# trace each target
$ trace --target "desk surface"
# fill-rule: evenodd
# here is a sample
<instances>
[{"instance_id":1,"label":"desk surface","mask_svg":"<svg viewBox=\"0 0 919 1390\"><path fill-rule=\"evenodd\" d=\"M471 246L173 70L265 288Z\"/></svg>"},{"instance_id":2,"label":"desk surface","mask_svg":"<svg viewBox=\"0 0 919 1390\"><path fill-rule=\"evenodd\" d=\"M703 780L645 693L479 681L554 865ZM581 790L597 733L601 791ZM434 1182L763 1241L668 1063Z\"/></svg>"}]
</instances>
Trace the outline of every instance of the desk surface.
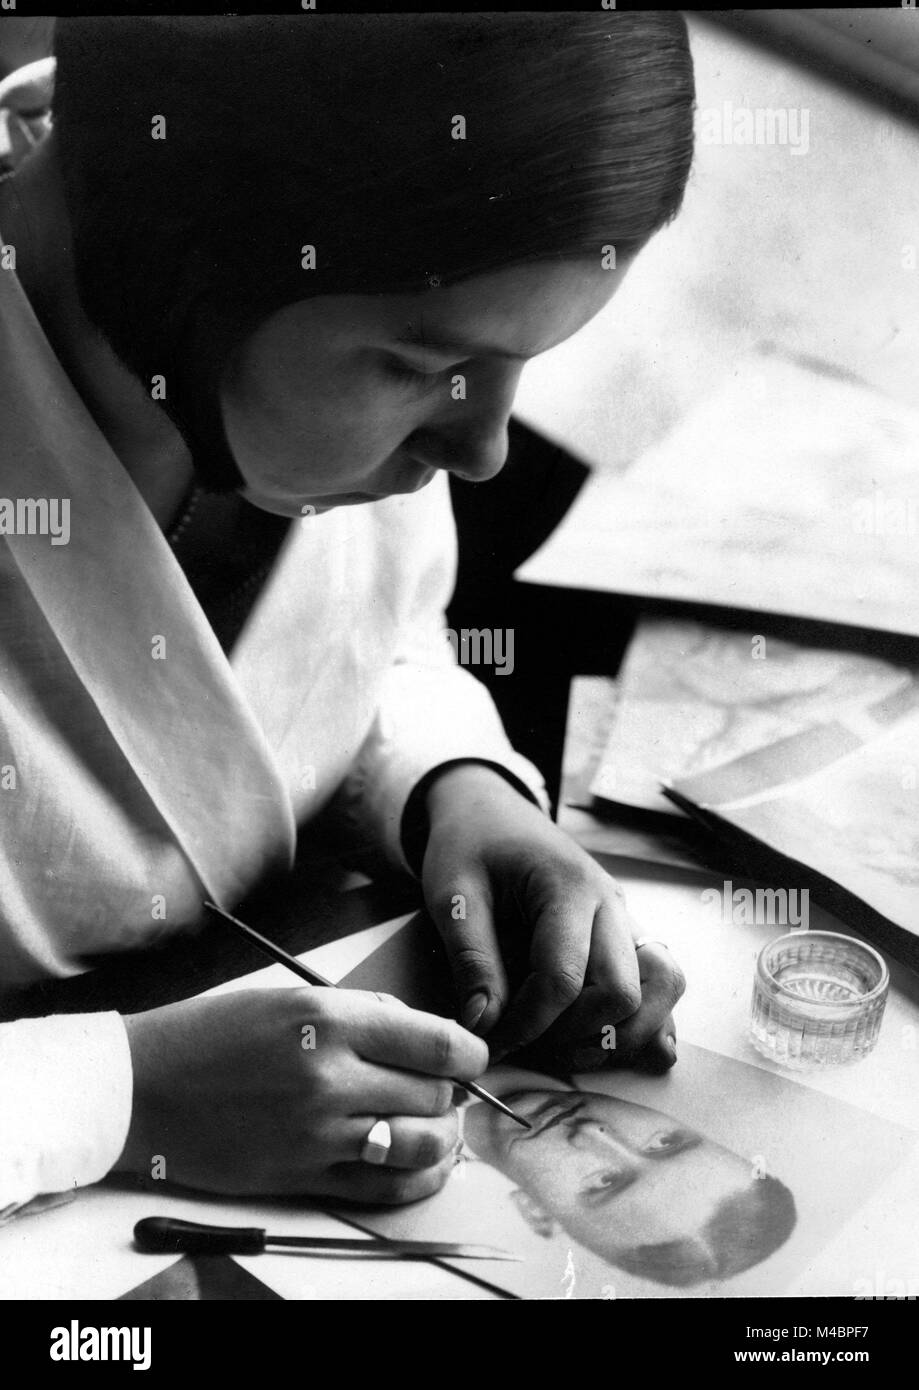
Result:
<instances>
[{"instance_id":1,"label":"desk surface","mask_svg":"<svg viewBox=\"0 0 919 1390\"><path fill-rule=\"evenodd\" d=\"M120 1189L105 1184L80 1192L72 1203L0 1228L0 1299L117 1299L174 1264L174 1257L142 1256L131 1248L131 1230L140 1217L157 1214L317 1235L345 1232L335 1218L296 1202L233 1202L226 1199ZM677 1012L678 1038L769 1071L777 1069L752 1050L746 1035L753 964L759 948L776 930L768 926L738 926L720 919L702 897L705 888L722 883L715 876L609 858L604 861L624 885L632 913L647 933L667 940L688 976L688 991ZM437 1264L382 1262L375 1265L302 1256L267 1255L240 1259L238 1264L282 1299L497 1299L505 1295ZM887 1012L876 1052L855 1066L795 1077L797 1081L919 1133L919 980L894 966ZM915 1232L919 1219L919 1180L914 1168L903 1167L860 1208L857 1217L864 1230L877 1233L876 1265L889 1278L915 1278ZM342 978L404 922L402 916L308 953L308 960L331 978ZM273 966L216 987L217 991L297 984L281 966ZM843 1229L838 1238L841 1259L851 1234ZM835 925L814 909L813 926ZM822 1252L823 1268L832 1268L833 1247ZM875 1278L875 1266L865 1270L865 1279ZM827 1155L828 1181L832 1170L832 1154Z\"/></svg>"}]
</instances>

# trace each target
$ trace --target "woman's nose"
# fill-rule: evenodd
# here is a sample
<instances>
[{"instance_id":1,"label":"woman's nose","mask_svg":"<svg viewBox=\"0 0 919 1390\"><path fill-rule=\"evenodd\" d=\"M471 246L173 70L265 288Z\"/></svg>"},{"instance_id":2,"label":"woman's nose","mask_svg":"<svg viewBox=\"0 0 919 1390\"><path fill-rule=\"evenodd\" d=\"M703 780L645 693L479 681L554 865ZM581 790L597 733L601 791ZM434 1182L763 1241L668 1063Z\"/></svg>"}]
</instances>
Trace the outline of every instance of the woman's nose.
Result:
<instances>
[{"instance_id":1,"label":"woman's nose","mask_svg":"<svg viewBox=\"0 0 919 1390\"><path fill-rule=\"evenodd\" d=\"M484 482L496 476L505 464L509 447L507 422L503 421L500 427L417 431L406 442L406 452L416 461L426 466L445 470L468 482Z\"/></svg>"},{"instance_id":2,"label":"woman's nose","mask_svg":"<svg viewBox=\"0 0 919 1390\"><path fill-rule=\"evenodd\" d=\"M466 481L483 482L495 477L505 465L509 449L508 428L523 362L489 363L470 369L463 378L467 394L451 401L428 419L407 441L407 452L428 466L446 470Z\"/></svg>"}]
</instances>

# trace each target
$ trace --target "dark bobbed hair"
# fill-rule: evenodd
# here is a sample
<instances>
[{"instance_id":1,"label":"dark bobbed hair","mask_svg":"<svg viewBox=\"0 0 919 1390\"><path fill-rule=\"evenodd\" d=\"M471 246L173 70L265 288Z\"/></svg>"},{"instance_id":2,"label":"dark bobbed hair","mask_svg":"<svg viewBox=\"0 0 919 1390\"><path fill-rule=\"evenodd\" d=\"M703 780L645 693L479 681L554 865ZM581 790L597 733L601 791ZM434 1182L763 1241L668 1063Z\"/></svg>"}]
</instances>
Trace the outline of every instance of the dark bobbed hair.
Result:
<instances>
[{"instance_id":1,"label":"dark bobbed hair","mask_svg":"<svg viewBox=\"0 0 919 1390\"><path fill-rule=\"evenodd\" d=\"M245 18L86 17L58 21L55 129L72 229L77 280L84 308L128 367L144 380L166 375L168 409L192 445L214 446L217 383L231 349L277 308L314 295L429 289L512 264L557 257L599 257L609 243L620 257L642 245L680 206L692 156L693 78L685 22L674 12L622 13L249 16ZM301 268L303 245L316 247L316 270ZM152 139L153 117L165 118L165 139ZM451 138L456 115L466 121L466 139Z\"/></svg>"},{"instance_id":2,"label":"dark bobbed hair","mask_svg":"<svg viewBox=\"0 0 919 1390\"><path fill-rule=\"evenodd\" d=\"M773 1176L757 1179L743 1192L724 1199L697 1240L640 1246L616 1255L616 1264L631 1273L672 1287L689 1287L708 1280L729 1278L766 1259L788 1239L795 1226L797 1217L793 1195L787 1187Z\"/></svg>"}]
</instances>

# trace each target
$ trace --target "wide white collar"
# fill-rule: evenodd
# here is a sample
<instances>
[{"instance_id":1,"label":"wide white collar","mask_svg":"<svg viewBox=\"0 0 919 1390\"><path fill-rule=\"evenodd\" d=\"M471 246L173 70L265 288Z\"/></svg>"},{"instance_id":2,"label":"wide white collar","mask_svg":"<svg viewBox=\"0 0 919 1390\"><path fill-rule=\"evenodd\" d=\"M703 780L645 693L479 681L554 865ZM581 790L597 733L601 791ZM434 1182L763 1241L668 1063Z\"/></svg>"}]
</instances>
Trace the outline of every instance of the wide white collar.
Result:
<instances>
[{"instance_id":1,"label":"wide white collar","mask_svg":"<svg viewBox=\"0 0 919 1390\"><path fill-rule=\"evenodd\" d=\"M11 535L2 538L78 679L88 692L135 773L216 901L229 907L269 863L292 861L296 831L289 798L272 752L228 662L164 536L128 474L102 435L54 354L14 273L0 270L0 417L5 421L0 451L0 497L70 498L70 543L52 546L47 535ZM155 638L164 638L165 659L153 659Z\"/></svg>"}]
</instances>

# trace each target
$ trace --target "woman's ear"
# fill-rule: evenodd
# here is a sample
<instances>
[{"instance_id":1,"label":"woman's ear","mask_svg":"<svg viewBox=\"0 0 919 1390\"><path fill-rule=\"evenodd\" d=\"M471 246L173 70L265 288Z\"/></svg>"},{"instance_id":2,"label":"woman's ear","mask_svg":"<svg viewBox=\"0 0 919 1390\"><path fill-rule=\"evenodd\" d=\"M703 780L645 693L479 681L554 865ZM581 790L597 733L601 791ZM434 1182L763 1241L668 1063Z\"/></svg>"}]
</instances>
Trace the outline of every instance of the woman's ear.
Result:
<instances>
[{"instance_id":1,"label":"woman's ear","mask_svg":"<svg viewBox=\"0 0 919 1390\"><path fill-rule=\"evenodd\" d=\"M510 1195L519 1213L534 1232L546 1238L551 1237L555 1232L557 1228L555 1221L528 1193L520 1189L514 1189Z\"/></svg>"}]
</instances>

